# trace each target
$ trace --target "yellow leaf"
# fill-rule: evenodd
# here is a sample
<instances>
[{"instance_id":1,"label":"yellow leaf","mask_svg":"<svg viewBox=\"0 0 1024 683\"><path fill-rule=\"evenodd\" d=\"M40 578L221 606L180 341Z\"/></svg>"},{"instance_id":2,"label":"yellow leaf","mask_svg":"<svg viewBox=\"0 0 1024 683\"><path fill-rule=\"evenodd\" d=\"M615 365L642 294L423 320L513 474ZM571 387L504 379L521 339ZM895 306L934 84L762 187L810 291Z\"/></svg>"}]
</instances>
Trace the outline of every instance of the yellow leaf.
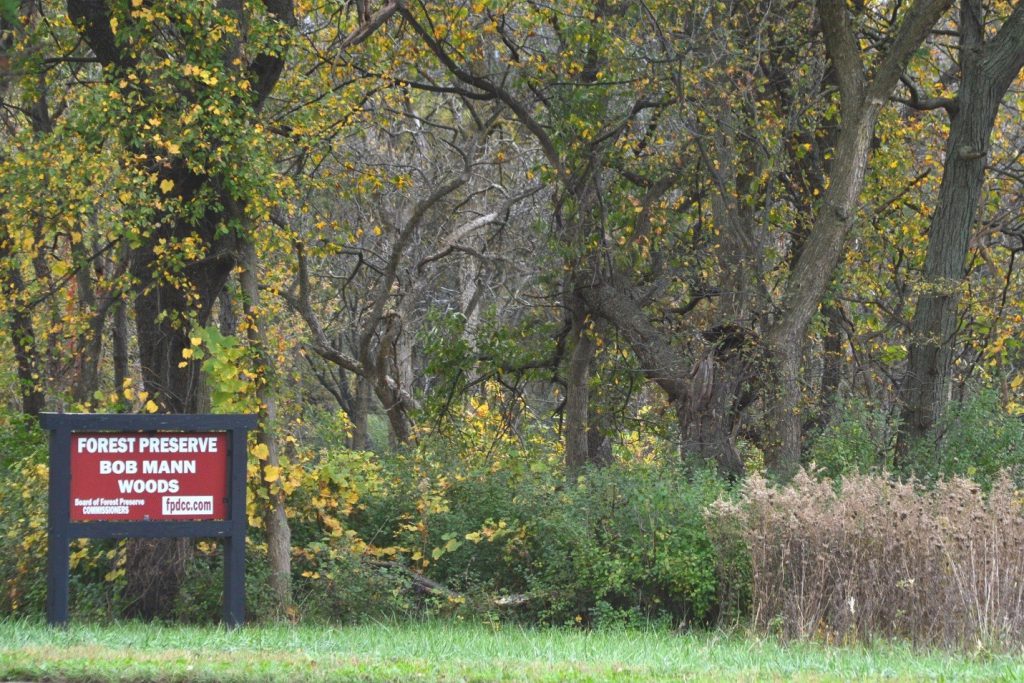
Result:
<instances>
[{"instance_id":1,"label":"yellow leaf","mask_svg":"<svg viewBox=\"0 0 1024 683\"><path fill-rule=\"evenodd\" d=\"M152 400L148 400L145 405L145 410L149 413L154 413L159 410L159 406Z\"/></svg>"},{"instance_id":2,"label":"yellow leaf","mask_svg":"<svg viewBox=\"0 0 1024 683\"><path fill-rule=\"evenodd\" d=\"M193 357L193 349L189 348L184 348L186 349L183 349L181 354L183 358L188 359Z\"/></svg>"},{"instance_id":3,"label":"yellow leaf","mask_svg":"<svg viewBox=\"0 0 1024 683\"><path fill-rule=\"evenodd\" d=\"M177 143L167 142L166 141L165 146L169 154L178 154L180 151L180 147Z\"/></svg>"},{"instance_id":4,"label":"yellow leaf","mask_svg":"<svg viewBox=\"0 0 1024 683\"><path fill-rule=\"evenodd\" d=\"M269 454L269 450L267 444L263 443L258 443L252 448L252 452L253 456L260 460L266 460Z\"/></svg>"},{"instance_id":5,"label":"yellow leaf","mask_svg":"<svg viewBox=\"0 0 1024 683\"><path fill-rule=\"evenodd\" d=\"M160 184L160 191L166 194L172 191L174 187L174 181L169 179L163 179Z\"/></svg>"},{"instance_id":6,"label":"yellow leaf","mask_svg":"<svg viewBox=\"0 0 1024 683\"><path fill-rule=\"evenodd\" d=\"M267 465L264 471L264 480L268 483L272 483L278 480L280 476L281 466Z\"/></svg>"},{"instance_id":7,"label":"yellow leaf","mask_svg":"<svg viewBox=\"0 0 1024 683\"><path fill-rule=\"evenodd\" d=\"M110 19L109 25L110 23L111 32L115 34L117 33L118 25L118 18L114 17Z\"/></svg>"}]
</instances>

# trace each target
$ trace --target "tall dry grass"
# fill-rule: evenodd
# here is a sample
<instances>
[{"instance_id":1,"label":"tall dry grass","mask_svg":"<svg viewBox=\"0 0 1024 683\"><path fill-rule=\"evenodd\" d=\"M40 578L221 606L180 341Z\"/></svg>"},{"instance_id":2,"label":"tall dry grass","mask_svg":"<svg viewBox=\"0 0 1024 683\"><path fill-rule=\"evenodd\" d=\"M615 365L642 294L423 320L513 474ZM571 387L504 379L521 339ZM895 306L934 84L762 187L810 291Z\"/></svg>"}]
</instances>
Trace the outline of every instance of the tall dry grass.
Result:
<instances>
[{"instance_id":1,"label":"tall dry grass","mask_svg":"<svg viewBox=\"0 0 1024 683\"><path fill-rule=\"evenodd\" d=\"M905 638L921 644L1012 648L1024 643L1024 498L1007 475L999 479L987 494L969 480L956 478L927 491L877 475L855 475L844 478L838 491L832 481L815 479L803 471L789 485L774 488L763 477L751 477L737 502L719 500L708 510L709 530L724 547L734 547L739 537L750 553L753 621L758 629L777 631L788 637L819 637L830 641L864 640L879 636Z\"/></svg>"}]
</instances>

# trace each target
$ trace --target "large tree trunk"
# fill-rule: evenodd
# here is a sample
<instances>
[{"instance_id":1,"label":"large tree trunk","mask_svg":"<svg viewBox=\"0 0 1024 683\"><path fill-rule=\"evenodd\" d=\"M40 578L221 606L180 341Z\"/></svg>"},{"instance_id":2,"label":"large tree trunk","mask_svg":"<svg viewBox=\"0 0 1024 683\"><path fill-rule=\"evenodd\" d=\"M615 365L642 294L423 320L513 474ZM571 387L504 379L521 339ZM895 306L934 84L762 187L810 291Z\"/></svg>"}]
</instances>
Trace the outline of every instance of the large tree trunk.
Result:
<instances>
[{"instance_id":1,"label":"large tree trunk","mask_svg":"<svg viewBox=\"0 0 1024 683\"><path fill-rule=\"evenodd\" d=\"M242 292L247 334L257 359L257 399L260 405L260 427L254 434L255 440L267 447L267 458L260 463L261 482L267 490L267 502L263 514L267 538L270 573L269 582L281 614L288 614L292 608L291 546L291 530L286 516L284 496L278 483L266 483L266 471L268 467L279 468L281 462L278 441L274 433L277 409L274 365L269 355L265 329L266 322L260 315L260 297L258 277L258 261L254 245L249 241L241 246L241 272L239 276Z\"/></svg>"},{"instance_id":2,"label":"large tree trunk","mask_svg":"<svg viewBox=\"0 0 1024 683\"><path fill-rule=\"evenodd\" d=\"M112 327L112 354L114 385L119 391L123 389L126 381L130 377L129 370L129 324L127 307L125 301L121 300L114 304L114 317Z\"/></svg>"},{"instance_id":3,"label":"large tree trunk","mask_svg":"<svg viewBox=\"0 0 1024 683\"><path fill-rule=\"evenodd\" d=\"M200 406L200 365L183 361L182 351L190 347L191 325L206 326L214 303L235 266L236 238L231 219L241 219L244 212L228 189L234 180L192 171L184 158L155 156L151 145L133 131L132 122L124 121L123 145L147 168L153 169L157 186L174 188L169 200L180 200L184 215L157 214L151 231L141 236L130 254L139 359L144 387L165 413L194 413ZM177 597L192 541L161 539L150 541L132 540L126 594L131 614L145 618L165 617ZM67 0L67 14L106 71L104 76L115 82L133 69L145 70L146 62L136 50L162 51L170 46L119 40L112 2L96 0ZM277 50L246 55L241 43L247 38L242 32L222 46L222 68L252 83L247 105L256 113L270 95L281 74L285 59ZM260 10L283 28L295 25L292 0L263 0ZM161 253L187 239L205 251L200 257L181 263L162 262ZM132 91L156 107L167 93L157 96L147 89L144 72ZM244 26L248 7L238 0L221 2L224 11L235 13ZM190 86L183 86L176 95L186 99L195 98Z\"/></svg>"},{"instance_id":4,"label":"large tree trunk","mask_svg":"<svg viewBox=\"0 0 1024 683\"><path fill-rule=\"evenodd\" d=\"M172 614L183 582L188 564L193 556L193 542L191 538L158 538L154 539L134 538L127 541L125 574L127 582L124 591L126 601L125 616L129 618L151 619L168 617Z\"/></svg>"},{"instance_id":5,"label":"large tree trunk","mask_svg":"<svg viewBox=\"0 0 1024 683\"><path fill-rule=\"evenodd\" d=\"M569 361L563 423L564 458L567 473L572 478L590 461L589 414L590 395L589 388L591 364L596 350L596 342L586 323L586 317L578 305L574 306L571 337L573 341Z\"/></svg>"},{"instance_id":6,"label":"large tree trunk","mask_svg":"<svg viewBox=\"0 0 1024 683\"><path fill-rule=\"evenodd\" d=\"M799 465L802 430L800 373L806 333L839 263L863 187L875 124L883 103L879 96L871 101L861 94L861 99L845 109L835 155L834 169L824 203L791 273L784 301L783 313L768 334L768 349L777 392L770 402L769 417L770 441L766 450L766 463L771 470L785 477L791 475Z\"/></svg>"},{"instance_id":7,"label":"large tree trunk","mask_svg":"<svg viewBox=\"0 0 1024 683\"><path fill-rule=\"evenodd\" d=\"M830 181L823 203L790 274L783 297L782 313L767 334L767 345L778 391L770 403L768 426L772 433L766 451L766 463L771 470L784 477L791 475L800 463L802 428L800 370L806 335L811 321L817 313L840 260L864 184L872 140L879 113L891 95L910 58L948 7L950 0L917 0L908 10L896 34L877 64L873 78L868 80L862 55L846 4L838 0L817 0L824 39L839 87L841 124L837 139Z\"/></svg>"},{"instance_id":8,"label":"large tree trunk","mask_svg":"<svg viewBox=\"0 0 1024 683\"><path fill-rule=\"evenodd\" d=\"M26 309L20 300L24 289L24 281L15 266L8 265L1 292L12 310L10 314L10 335L15 354L18 387L23 413L27 415L37 415L45 409L45 394L41 367L42 363L37 350L31 312ZM8 258L7 254L0 253L0 259Z\"/></svg>"},{"instance_id":9,"label":"large tree trunk","mask_svg":"<svg viewBox=\"0 0 1024 683\"><path fill-rule=\"evenodd\" d=\"M907 372L901 392L903 425L897 441L897 458L904 461L911 443L926 436L943 413L947 400L951 365L954 349L960 286L966 274L965 264L971 230L977 216L986 167L988 146L998 110L1005 93L1024 64L1024 6L1019 1L1011 16L993 39L986 44L982 3L978 0L961 0L960 55L961 83L952 116L937 207L931 221L924 273L925 284L917 304L912 322Z\"/></svg>"},{"instance_id":10,"label":"large tree trunk","mask_svg":"<svg viewBox=\"0 0 1024 683\"><path fill-rule=\"evenodd\" d=\"M189 298L187 289L167 281L152 248L156 240L132 251L131 273L138 284L134 291L137 341L144 388L163 411L171 413L195 413L200 408L200 363L190 362L181 367L184 349L191 348L190 333L192 325L205 326L209 321L213 303L220 294L235 264L235 240L232 236L215 237L216 222L210 221L203 236L210 247L207 261L186 265L180 274L193 289L194 298ZM145 619L168 618L177 599L193 549L192 539L129 539L125 594L127 616ZM174 230L165 227L160 231L167 240L179 240L193 231L170 220Z\"/></svg>"},{"instance_id":11,"label":"large tree trunk","mask_svg":"<svg viewBox=\"0 0 1024 683\"><path fill-rule=\"evenodd\" d=\"M733 441L734 414L733 404L738 392L738 382L736 378L725 378L721 368L716 374L713 353L698 360L694 369L692 395L678 402L677 415L681 437L679 449L683 458L715 466L720 474L730 479L736 479L743 475L743 461ZM702 378L710 378L710 385L704 383Z\"/></svg>"},{"instance_id":12,"label":"large tree trunk","mask_svg":"<svg viewBox=\"0 0 1024 683\"><path fill-rule=\"evenodd\" d=\"M369 414L372 397L372 388L366 378L354 375L355 392L352 403L352 409L347 411L352 425L352 436L351 447L355 450L367 450L372 447L369 431Z\"/></svg>"},{"instance_id":13,"label":"large tree trunk","mask_svg":"<svg viewBox=\"0 0 1024 683\"><path fill-rule=\"evenodd\" d=\"M822 363L819 386L820 399L817 412L809 422L805 422L804 433L825 428L831 421L835 407L838 403L840 386L843 375L843 346L845 321L837 303L833 302L824 306L823 314L828 321L821 351Z\"/></svg>"}]
</instances>

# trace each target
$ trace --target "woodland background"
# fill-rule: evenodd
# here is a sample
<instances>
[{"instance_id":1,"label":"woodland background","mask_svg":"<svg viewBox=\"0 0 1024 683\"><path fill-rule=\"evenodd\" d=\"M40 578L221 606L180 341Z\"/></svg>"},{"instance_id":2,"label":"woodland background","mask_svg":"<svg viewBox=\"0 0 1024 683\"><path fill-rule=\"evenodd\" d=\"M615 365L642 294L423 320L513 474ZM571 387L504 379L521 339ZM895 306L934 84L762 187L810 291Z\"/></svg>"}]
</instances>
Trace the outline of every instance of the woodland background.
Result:
<instances>
[{"instance_id":1,"label":"woodland background","mask_svg":"<svg viewBox=\"0 0 1024 683\"><path fill-rule=\"evenodd\" d=\"M338 619L429 610L582 625L656 620L682 625L743 618L762 628L830 638L886 632L924 640L1018 642L1024 630L1024 519L1013 473L1024 460L1024 275L1023 4L1001 0L767 0L353 1L307 0L3 0L0 40L0 365L4 612L39 611L45 534L45 449L32 417L42 411L259 412L263 424L250 449L251 609L256 615ZM200 618L216 614L218 549L189 541L79 542L74 550L76 610L99 615ZM936 625L933 608L964 618ZM800 589L819 577L813 605Z\"/></svg>"}]
</instances>

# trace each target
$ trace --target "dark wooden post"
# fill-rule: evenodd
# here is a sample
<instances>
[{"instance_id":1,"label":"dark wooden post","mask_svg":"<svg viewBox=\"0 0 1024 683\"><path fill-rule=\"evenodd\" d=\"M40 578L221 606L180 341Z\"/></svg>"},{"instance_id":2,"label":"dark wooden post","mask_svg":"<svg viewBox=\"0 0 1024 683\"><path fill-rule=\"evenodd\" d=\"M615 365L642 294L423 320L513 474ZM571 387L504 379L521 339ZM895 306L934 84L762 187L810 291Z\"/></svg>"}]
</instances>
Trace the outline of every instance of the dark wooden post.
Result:
<instances>
[{"instance_id":1,"label":"dark wooden post","mask_svg":"<svg viewBox=\"0 0 1024 683\"><path fill-rule=\"evenodd\" d=\"M51 625L65 625L68 620L69 579L70 567L70 464L71 432L69 428L54 424L45 413L40 418L43 427L52 430L49 443L48 524L47 599L46 603L47 619Z\"/></svg>"},{"instance_id":2,"label":"dark wooden post","mask_svg":"<svg viewBox=\"0 0 1024 683\"><path fill-rule=\"evenodd\" d=\"M247 529L246 497L247 453L246 432L239 434L232 432L229 437L230 445L229 508L231 512L230 526L231 530L224 542L224 591L223 620L225 624L234 627L243 624L245 616L245 592L244 577L246 533Z\"/></svg>"}]
</instances>

